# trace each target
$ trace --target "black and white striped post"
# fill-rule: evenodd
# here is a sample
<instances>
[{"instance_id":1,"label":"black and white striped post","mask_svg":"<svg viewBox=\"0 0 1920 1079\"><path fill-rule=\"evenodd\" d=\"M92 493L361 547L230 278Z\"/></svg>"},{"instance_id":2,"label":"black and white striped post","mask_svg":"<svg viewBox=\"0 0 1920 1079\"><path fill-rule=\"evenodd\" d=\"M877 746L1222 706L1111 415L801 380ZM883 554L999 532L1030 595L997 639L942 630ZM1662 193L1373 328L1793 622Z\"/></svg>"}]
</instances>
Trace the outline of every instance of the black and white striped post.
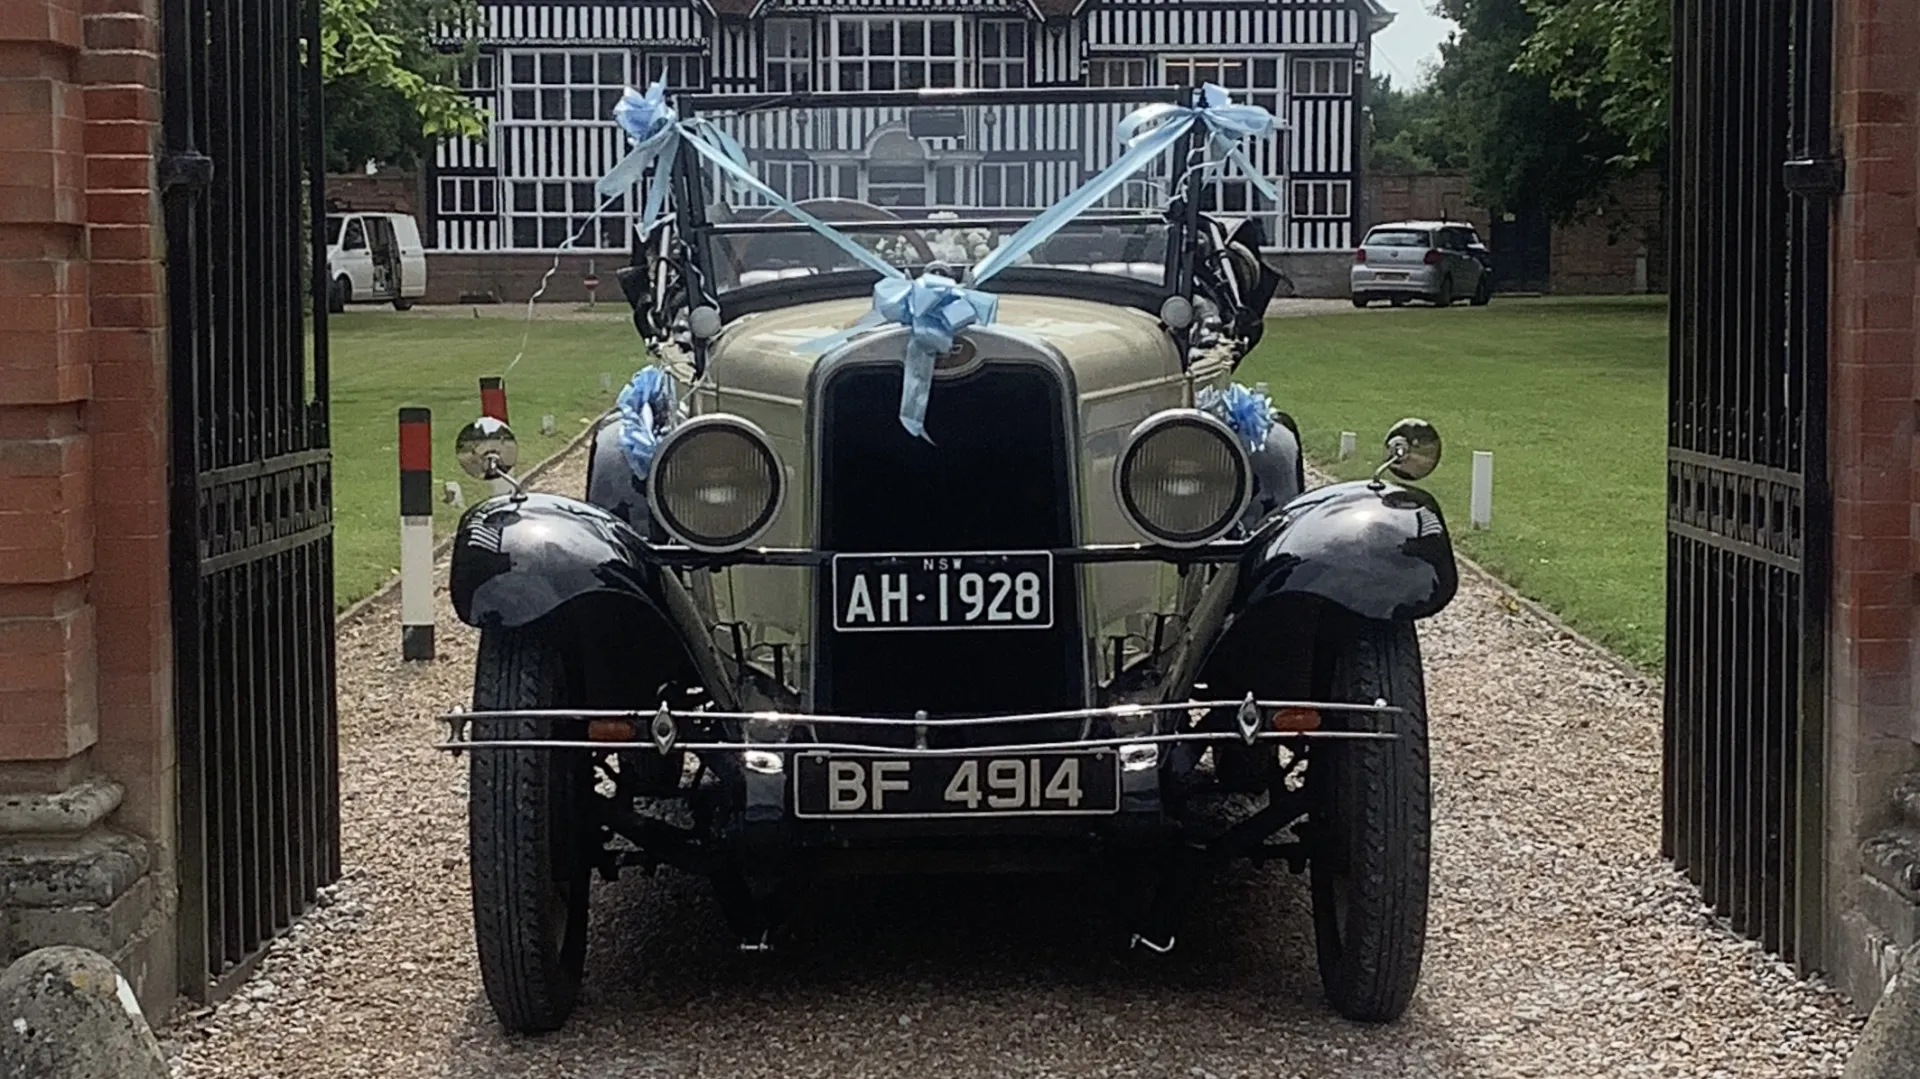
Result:
<instances>
[{"instance_id":1,"label":"black and white striped post","mask_svg":"<svg viewBox=\"0 0 1920 1079\"><path fill-rule=\"evenodd\" d=\"M482 416L508 424L507 400L503 377L495 376L479 378ZM511 493L514 489L512 483L503 477L491 480L492 493L497 496Z\"/></svg>"},{"instance_id":2,"label":"black and white striped post","mask_svg":"<svg viewBox=\"0 0 1920 1079\"><path fill-rule=\"evenodd\" d=\"M401 528L400 545L402 649L404 661L434 659L433 552L433 498L430 409L423 408L403 408L399 410L399 493Z\"/></svg>"}]
</instances>

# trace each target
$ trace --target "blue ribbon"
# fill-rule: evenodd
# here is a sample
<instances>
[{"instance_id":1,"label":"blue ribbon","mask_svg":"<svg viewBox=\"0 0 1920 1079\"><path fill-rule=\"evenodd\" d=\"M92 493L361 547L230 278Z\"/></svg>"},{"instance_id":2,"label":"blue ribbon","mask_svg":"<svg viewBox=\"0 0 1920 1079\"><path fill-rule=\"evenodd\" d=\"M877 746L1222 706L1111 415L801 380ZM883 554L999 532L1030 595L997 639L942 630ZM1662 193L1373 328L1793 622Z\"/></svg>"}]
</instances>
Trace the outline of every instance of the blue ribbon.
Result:
<instances>
[{"instance_id":1,"label":"blue ribbon","mask_svg":"<svg viewBox=\"0 0 1920 1079\"><path fill-rule=\"evenodd\" d=\"M637 477L646 479L659 443L670 425L675 402L674 384L666 370L657 364L639 370L618 396L617 408L622 420L619 442L623 455Z\"/></svg>"},{"instance_id":2,"label":"blue ribbon","mask_svg":"<svg viewBox=\"0 0 1920 1079\"><path fill-rule=\"evenodd\" d=\"M914 437L932 442L925 430L925 418L935 366L939 358L952 350L958 333L969 326L992 324L997 312L998 296L962 286L941 274L927 273L912 279L891 267L873 289L873 310L845 331L802 344L797 350L804 354L825 352L869 330L886 325L902 325L908 329L899 417L902 426Z\"/></svg>"},{"instance_id":3,"label":"blue ribbon","mask_svg":"<svg viewBox=\"0 0 1920 1079\"><path fill-rule=\"evenodd\" d=\"M956 333L969 326L993 323L998 299L976 288L1040 245L1176 144L1198 122L1209 128L1208 151L1235 165L1264 196L1277 202L1279 194L1248 160L1239 143L1277 131L1280 122L1264 108L1235 104L1223 87L1205 84L1194 107L1161 103L1140 108L1121 121L1115 132L1127 149L1122 156L1082 187L1016 232L973 268L968 286L934 273L913 279L844 233L812 215L764 183L752 171L738 142L706 121L683 122L665 100L664 80L653 83L645 93L629 88L615 109L614 119L627 133L634 147L596 187L604 200L640 182L649 166L657 166L644 201L640 230L649 234L663 209L677 155L684 149L696 153L734 181L762 197L878 274L873 310L847 330L797 347L802 354L823 352L877 327L899 324L908 328L899 419L912 436L927 440L924 423L935 363L953 347Z\"/></svg>"},{"instance_id":4,"label":"blue ribbon","mask_svg":"<svg viewBox=\"0 0 1920 1079\"><path fill-rule=\"evenodd\" d=\"M1209 388L1201 391L1196 400L1196 407L1217 415L1247 443L1250 452L1257 453L1265 448L1267 435L1275 421L1274 411L1270 398L1239 383L1230 383L1224 390Z\"/></svg>"}]
</instances>

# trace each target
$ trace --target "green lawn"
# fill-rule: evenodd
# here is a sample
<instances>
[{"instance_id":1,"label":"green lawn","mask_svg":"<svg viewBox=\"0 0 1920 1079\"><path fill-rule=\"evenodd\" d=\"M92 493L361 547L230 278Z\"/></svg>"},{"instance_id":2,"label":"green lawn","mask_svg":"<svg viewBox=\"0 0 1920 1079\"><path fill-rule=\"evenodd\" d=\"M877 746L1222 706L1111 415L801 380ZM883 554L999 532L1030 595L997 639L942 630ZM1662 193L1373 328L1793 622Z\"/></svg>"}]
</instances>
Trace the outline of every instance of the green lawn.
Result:
<instances>
[{"instance_id":1,"label":"green lawn","mask_svg":"<svg viewBox=\"0 0 1920 1079\"><path fill-rule=\"evenodd\" d=\"M1261 347L1242 364L1239 380L1267 382L1277 404L1299 421L1310 459L1345 479L1365 475L1378 460L1381 436L1394 421L1410 414L1435 422L1444 440L1444 461L1424 486L1440 497L1459 549L1584 632L1642 667L1657 668L1662 654L1664 595L1663 515L1666 401L1666 306L1637 299L1498 299L1490 308L1418 309L1272 319ZM1494 454L1492 529L1473 532L1468 520L1471 454L1478 449ZM1339 431L1359 433L1357 459L1336 463Z\"/></svg>"},{"instance_id":2,"label":"green lawn","mask_svg":"<svg viewBox=\"0 0 1920 1079\"><path fill-rule=\"evenodd\" d=\"M353 311L330 320L332 425L334 457L336 604L342 607L370 593L398 569L397 409L421 405L433 411L433 457L436 499L445 480L461 480L469 503L487 494L487 485L460 472L451 450L459 427L479 415L478 378L503 373L519 348L524 322L495 315L477 319L436 314ZM506 378L510 419L520 443L523 470L549 455L610 407L618 390L644 360L640 341L628 320L615 316L591 321L544 319L534 322L525 355ZM436 531L450 532L461 511L436 501ZM544 415L555 416L555 435L540 434ZM601 390L601 373L612 375L614 392Z\"/></svg>"}]
</instances>

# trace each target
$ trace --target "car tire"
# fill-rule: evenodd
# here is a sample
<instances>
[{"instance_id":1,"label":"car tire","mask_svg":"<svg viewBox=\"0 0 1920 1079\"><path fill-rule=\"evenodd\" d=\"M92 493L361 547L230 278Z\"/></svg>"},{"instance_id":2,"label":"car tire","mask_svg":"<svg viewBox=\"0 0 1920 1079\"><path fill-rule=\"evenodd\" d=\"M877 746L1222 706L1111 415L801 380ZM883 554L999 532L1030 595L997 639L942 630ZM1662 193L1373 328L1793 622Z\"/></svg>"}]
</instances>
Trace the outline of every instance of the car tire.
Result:
<instances>
[{"instance_id":1,"label":"car tire","mask_svg":"<svg viewBox=\"0 0 1920 1079\"><path fill-rule=\"evenodd\" d=\"M403 312L411 310L414 305L414 300L402 298L397 298L392 301L392 306L396 311Z\"/></svg>"},{"instance_id":2,"label":"car tire","mask_svg":"<svg viewBox=\"0 0 1920 1079\"><path fill-rule=\"evenodd\" d=\"M586 954L589 872L582 804L590 788L590 757L561 751L490 749L471 752L469 798L470 866L475 935L484 992L503 1026L512 1033L540 1033L559 1029L577 1004ZM572 703L561 652L548 633L524 628L483 631L476 663L474 706L479 711L563 708ZM527 719L492 723L481 733L498 738L549 737L553 721Z\"/></svg>"},{"instance_id":3,"label":"car tire","mask_svg":"<svg viewBox=\"0 0 1920 1079\"><path fill-rule=\"evenodd\" d=\"M1356 308L1365 309L1368 305L1371 298L1367 296L1359 294L1355 294L1351 298L1352 305Z\"/></svg>"},{"instance_id":4,"label":"car tire","mask_svg":"<svg viewBox=\"0 0 1920 1079\"><path fill-rule=\"evenodd\" d=\"M1456 300L1453 277L1449 276L1442 279L1439 289L1433 300L1434 304L1439 307L1450 307Z\"/></svg>"},{"instance_id":5,"label":"car tire","mask_svg":"<svg viewBox=\"0 0 1920 1079\"><path fill-rule=\"evenodd\" d=\"M1322 743L1309 761L1308 782L1313 789L1310 870L1318 965L1327 1000L1343 1017L1362 1022L1387 1022L1398 1018L1409 1005L1421 974L1429 898L1431 798L1424 681L1418 635L1412 622L1359 621L1342 639L1333 658L1328 697L1337 702L1370 703L1380 698L1406 711L1382 717L1400 737L1392 741L1351 740Z\"/></svg>"},{"instance_id":6,"label":"car tire","mask_svg":"<svg viewBox=\"0 0 1920 1079\"><path fill-rule=\"evenodd\" d=\"M338 314L344 312L352 296L352 288L350 280L343 275L334 279L328 293L328 309L330 313Z\"/></svg>"},{"instance_id":7,"label":"car tire","mask_svg":"<svg viewBox=\"0 0 1920 1079\"><path fill-rule=\"evenodd\" d=\"M1493 288L1489 274L1482 274L1470 302L1471 306L1478 307L1483 307L1489 304L1493 296Z\"/></svg>"}]
</instances>

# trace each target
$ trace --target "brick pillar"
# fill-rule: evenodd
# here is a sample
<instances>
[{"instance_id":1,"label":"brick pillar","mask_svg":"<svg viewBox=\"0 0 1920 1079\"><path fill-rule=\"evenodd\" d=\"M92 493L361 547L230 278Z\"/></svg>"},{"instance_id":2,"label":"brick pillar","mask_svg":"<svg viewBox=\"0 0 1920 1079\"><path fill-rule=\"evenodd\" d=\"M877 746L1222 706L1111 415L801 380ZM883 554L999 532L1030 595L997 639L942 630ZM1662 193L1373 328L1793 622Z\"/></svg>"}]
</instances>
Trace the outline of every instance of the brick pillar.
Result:
<instances>
[{"instance_id":1,"label":"brick pillar","mask_svg":"<svg viewBox=\"0 0 1920 1079\"><path fill-rule=\"evenodd\" d=\"M1920 764L1915 713L1916 575L1920 568L1920 449L1914 420L1920 403L1920 210L1920 67L1920 9L1910 0L1842 0L1836 13L1836 132L1847 166L1847 191L1838 204L1835 228L1830 385L1830 469L1835 511L1828 686L1828 956L1835 979L1864 1007L1877 999L1897 947L1920 938L1920 891L1909 886L1908 864L1920 865L1920 799L1894 798L1902 774Z\"/></svg>"},{"instance_id":2,"label":"brick pillar","mask_svg":"<svg viewBox=\"0 0 1920 1079\"><path fill-rule=\"evenodd\" d=\"M173 995L171 653L167 608L166 407L158 212L153 180L158 110L157 15L150 0L0 0L0 897L0 945L9 957L48 943L80 944L109 954L126 970L151 1014L163 1014Z\"/></svg>"}]
</instances>

